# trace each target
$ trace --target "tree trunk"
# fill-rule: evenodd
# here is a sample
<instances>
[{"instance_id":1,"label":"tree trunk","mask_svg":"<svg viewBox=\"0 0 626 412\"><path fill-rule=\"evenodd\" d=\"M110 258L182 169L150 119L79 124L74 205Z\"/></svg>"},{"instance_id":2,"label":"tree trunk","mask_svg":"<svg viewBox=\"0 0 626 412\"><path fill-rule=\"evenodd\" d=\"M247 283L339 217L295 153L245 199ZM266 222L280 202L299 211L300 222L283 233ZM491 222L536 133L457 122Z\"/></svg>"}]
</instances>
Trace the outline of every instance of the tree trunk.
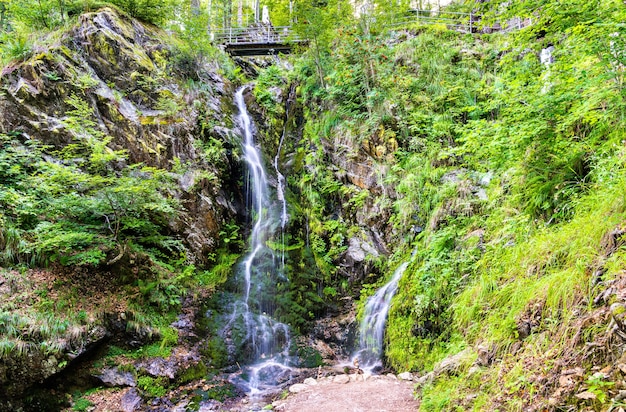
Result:
<instances>
[{"instance_id":1,"label":"tree trunk","mask_svg":"<svg viewBox=\"0 0 626 412\"><path fill-rule=\"evenodd\" d=\"M238 3L237 19L237 23L239 27L243 27L243 0L239 0Z\"/></svg>"},{"instance_id":2,"label":"tree trunk","mask_svg":"<svg viewBox=\"0 0 626 412\"><path fill-rule=\"evenodd\" d=\"M193 15L198 15L200 12L200 4L199 0L191 0L190 3L191 10Z\"/></svg>"},{"instance_id":3,"label":"tree trunk","mask_svg":"<svg viewBox=\"0 0 626 412\"><path fill-rule=\"evenodd\" d=\"M212 0L208 0L207 19L207 33L209 33L210 39L213 40L213 32L212 23L213 11L212 6L213 8Z\"/></svg>"},{"instance_id":4,"label":"tree trunk","mask_svg":"<svg viewBox=\"0 0 626 412\"><path fill-rule=\"evenodd\" d=\"M48 29L50 28L47 21L46 16L44 12L41 0L38 0L39 8L41 16L41 20L44 26Z\"/></svg>"},{"instance_id":5,"label":"tree trunk","mask_svg":"<svg viewBox=\"0 0 626 412\"><path fill-rule=\"evenodd\" d=\"M64 0L59 0L59 4L61 19L64 24L65 22L65 7Z\"/></svg>"}]
</instances>

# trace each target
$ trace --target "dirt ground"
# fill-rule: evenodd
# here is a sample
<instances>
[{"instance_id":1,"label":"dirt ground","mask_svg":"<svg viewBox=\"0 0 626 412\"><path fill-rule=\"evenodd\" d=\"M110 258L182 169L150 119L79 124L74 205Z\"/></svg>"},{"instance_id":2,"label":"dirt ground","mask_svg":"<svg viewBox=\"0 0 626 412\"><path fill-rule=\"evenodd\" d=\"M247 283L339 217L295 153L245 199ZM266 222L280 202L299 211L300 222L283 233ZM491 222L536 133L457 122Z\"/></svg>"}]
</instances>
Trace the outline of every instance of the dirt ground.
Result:
<instances>
[{"instance_id":1,"label":"dirt ground","mask_svg":"<svg viewBox=\"0 0 626 412\"><path fill-rule=\"evenodd\" d=\"M369 377L366 381L359 380L346 383L338 383L329 378L320 379L317 385L308 385L302 392L291 394L284 400L274 402L274 410L284 412L375 412L418 411L419 404L413 395L413 383L385 376L381 377Z\"/></svg>"}]
</instances>

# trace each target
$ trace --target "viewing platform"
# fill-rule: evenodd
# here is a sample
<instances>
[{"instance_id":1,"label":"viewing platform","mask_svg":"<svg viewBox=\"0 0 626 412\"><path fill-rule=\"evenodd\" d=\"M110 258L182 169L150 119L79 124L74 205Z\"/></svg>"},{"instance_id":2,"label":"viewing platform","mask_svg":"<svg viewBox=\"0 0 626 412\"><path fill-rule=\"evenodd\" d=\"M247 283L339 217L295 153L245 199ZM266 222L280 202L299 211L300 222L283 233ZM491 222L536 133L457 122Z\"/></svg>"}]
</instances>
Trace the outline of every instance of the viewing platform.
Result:
<instances>
[{"instance_id":1,"label":"viewing platform","mask_svg":"<svg viewBox=\"0 0 626 412\"><path fill-rule=\"evenodd\" d=\"M219 29L213 32L215 43L223 45L226 52L234 56L251 56L285 54L291 53L293 46L299 44L305 44L306 40L300 39L290 26L273 26L266 24L257 24L250 27L234 27L223 29Z\"/></svg>"},{"instance_id":2,"label":"viewing platform","mask_svg":"<svg viewBox=\"0 0 626 412\"><path fill-rule=\"evenodd\" d=\"M291 53L294 46L299 44L306 45L308 40L300 38L291 26L273 26L268 23L257 22L247 27L233 27L216 29L212 34L214 43L223 46L225 51L234 56L255 56L285 54ZM389 30L396 30L418 25L430 26L435 25L443 26L450 30L471 34L477 34L499 32L508 32L521 29L532 24L532 19L513 18L503 23L496 22L489 26L484 25L481 21L481 16L473 13L465 13L448 11L443 9L433 10L420 10L412 9L401 15L395 16L385 23L383 27Z\"/></svg>"}]
</instances>

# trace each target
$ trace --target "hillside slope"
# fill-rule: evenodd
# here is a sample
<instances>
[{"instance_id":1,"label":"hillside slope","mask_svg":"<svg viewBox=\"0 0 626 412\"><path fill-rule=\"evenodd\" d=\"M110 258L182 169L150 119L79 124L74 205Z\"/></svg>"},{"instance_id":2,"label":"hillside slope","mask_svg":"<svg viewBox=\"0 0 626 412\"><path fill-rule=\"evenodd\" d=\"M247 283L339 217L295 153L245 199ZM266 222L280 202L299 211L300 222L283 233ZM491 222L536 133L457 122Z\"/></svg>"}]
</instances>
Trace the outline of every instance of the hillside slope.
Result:
<instances>
[{"instance_id":1,"label":"hillside slope","mask_svg":"<svg viewBox=\"0 0 626 412\"><path fill-rule=\"evenodd\" d=\"M604 410L621 406L624 296L624 58L623 7L617 2L548 2L523 2L498 9L493 2L483 5L483 25L531 16L531 26L504 34L461 34L436 26L390 30L363 26L345 29L296 65L306 108L305 165L293 187L309 227L308 237L316 263L323 272L327 261L335 263L321 287L339 291L338 296L369 297L381 273L390 275L401 262L410 261L388 318L386 360L394 369L418 371L426 375L419 386L422 410L506 410L581 409ZM363 271L344 272L342 262L360 241L369 246L371 266Z\"/></svg>"}]
</instances>

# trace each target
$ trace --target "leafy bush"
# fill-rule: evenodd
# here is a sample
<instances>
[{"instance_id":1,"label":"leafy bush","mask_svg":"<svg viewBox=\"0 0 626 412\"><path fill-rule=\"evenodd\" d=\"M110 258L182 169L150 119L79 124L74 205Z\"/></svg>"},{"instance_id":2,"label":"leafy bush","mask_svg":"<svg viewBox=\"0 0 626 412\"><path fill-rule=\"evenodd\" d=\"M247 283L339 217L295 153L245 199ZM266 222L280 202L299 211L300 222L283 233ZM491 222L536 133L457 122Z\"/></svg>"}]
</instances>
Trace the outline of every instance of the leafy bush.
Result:
<instances>
[{"instance_id":1,"label":"leafy bush","mask_svg":"<svg viewBox=\"0 0 626 412\"><path fill-rule=\"evenodd\" d=\"M175 2L171 0L112 0L110 1L131 16L148 23L156 24L157 25L165 22L169 15L171 16Z\"/></svg>"},{"instance_id":2,"label":"leafy bush","mask_svg":"<svg viewBox=\"0 0 626 412\"><path fill-rule=\"evenodd\" d=\"M62 157L60 162L49 161L48 150L31 140L24 144L14 137L0 134L0 180L3 184L0 188L0 204L4 207L1 222L1 256L5 264L23 263L40 266L54 260L66 265L98 265L109 259L109 264L119 259L132 247L141 248L156 257L179 253L183 248L179 242L164 235L170 217L174 215L179 207L177 201L164 195L164 190L172 184L171 176L162 170L134 164L119 172L113 169L112 164L126 158L124 153L110 150L107 145L111 140L99 131L91 119L93 109L73 94L66 100L73 108L64 121L65 127L76 136L76 142L53 154Z\"/></svg>"}]
</instances>

